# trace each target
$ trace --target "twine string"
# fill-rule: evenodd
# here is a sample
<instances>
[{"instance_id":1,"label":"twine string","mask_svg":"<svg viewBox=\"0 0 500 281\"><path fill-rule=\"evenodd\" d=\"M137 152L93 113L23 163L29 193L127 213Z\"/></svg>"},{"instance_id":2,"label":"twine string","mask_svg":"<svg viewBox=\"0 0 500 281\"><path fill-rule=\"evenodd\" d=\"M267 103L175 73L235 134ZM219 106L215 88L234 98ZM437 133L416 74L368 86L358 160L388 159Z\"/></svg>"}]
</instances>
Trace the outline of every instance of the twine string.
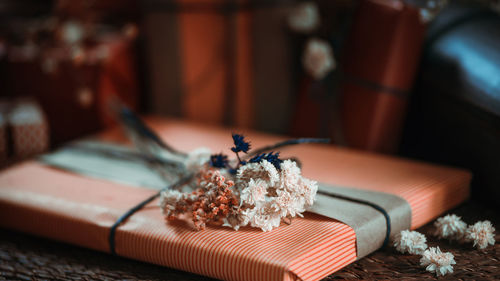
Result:
<instances>
[{"instance_id":1,"label":"twine string","mask_svg":"<svg viewBox=\"0 0 500 281\"><path fill-rule=\"evenodd\" d=\"M126 212L118 218L111 228L108 238L109 243L110 253L117 256L115 244L116 231L118 227L130 217L138 211L145 207L149 203L159 197L162 191L179 187L187 183L193 179L194 175L192 174L178 180L178 181L174 183L162 190L154 194L133 207Z\"/></svg>"}]
</instances>

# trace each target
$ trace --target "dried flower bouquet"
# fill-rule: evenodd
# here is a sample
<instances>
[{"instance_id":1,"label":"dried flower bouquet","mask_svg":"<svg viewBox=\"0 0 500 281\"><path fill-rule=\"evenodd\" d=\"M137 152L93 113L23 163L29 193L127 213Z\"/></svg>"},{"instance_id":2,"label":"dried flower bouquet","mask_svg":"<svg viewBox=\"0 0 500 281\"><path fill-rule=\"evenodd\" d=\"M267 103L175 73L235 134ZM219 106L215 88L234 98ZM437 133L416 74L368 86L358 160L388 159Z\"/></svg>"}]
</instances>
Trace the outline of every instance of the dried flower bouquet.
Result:
<instances>
[{"instance_id":1,"label":"dried flower bouquet","mask_svg":"<svg viewBox=\"0 0 500 281\"><path fill-rule=\"evenodd\" d=\"M202 154L199 150L189 153L187 166L196 173L195 190L191 192L180 192L176 190L166 190L161 193L160 204L163 213L167 219L175 219L184 214L189 214L197 230L204 229L209 221L220 222L227 226L237 230L241 227L249 225L267 231L277 227L284 221L289 223L291 219L302 214L309 207L313 204L317 190L317 182L303 177L300 168L295 161L280 159L278 152L258 153L252 157L241 157L240 153L248 153L250 149L250 143L246 141L243 135L232 134L234 145L231 149L237 156L231 162L226 154L209 154L206 149Z\"/></svg>"}]
</instances>

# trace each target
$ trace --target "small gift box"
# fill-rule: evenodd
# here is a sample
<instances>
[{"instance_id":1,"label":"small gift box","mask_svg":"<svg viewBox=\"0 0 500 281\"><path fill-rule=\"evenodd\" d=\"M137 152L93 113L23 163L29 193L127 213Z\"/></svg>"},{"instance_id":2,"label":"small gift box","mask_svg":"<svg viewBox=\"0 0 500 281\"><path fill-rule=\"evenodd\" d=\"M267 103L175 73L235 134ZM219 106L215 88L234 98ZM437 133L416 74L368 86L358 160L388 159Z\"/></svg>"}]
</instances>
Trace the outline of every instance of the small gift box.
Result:
<instances>
[{"instance_id":1,"label":"small gift box","mask_svg":"<svg viewBox=\"0 0 500 281\"><path fill-rule=\"evenodd\" d=\"M111 118L106 115L107 105L110 98L118 97L134 109L139 103L138 83L135 62L135 39L117 32L96 35L90 43L75 50L67 46L48 44L40 46L25 45L19 46L13 45L9 47L5 63L2 67L5 73L0 80L6 87L7 94L12 97L23 97L27 93L36 98L46 115L47 121L51 129L51 145L55 146L65 142L102 129L112 124ZM30 83L26 83L25 77L30 77ZM71 24L67 24L69 29L76 27Z\"/></svg>"},{"instance_id":2,"label":"small gift box","mask_svg":"<svg viewBox=\"0 0 500 281\"><path fill-rule=\"evenodd\" d=\"M11 160L15 161L27 158L47 151L49 146L49 128L44 113L36 101L29 99L20 99L11 101L8 100L0 101L0 163L4 164Z\"/></svg>"},{"instance_id":3,"label":"small gift box","mask_svg":"<svg viewBox=\"0 0 500 281\"><path fill-rule=\"evenodd\" d=\"M12 141L12 153L15 158L26 158L47 151L49 144L49 130L47 122L43 112L36 102L28 100L19 100L10 110L8 116L8 123L10 127L10 137Z\"/></svg>"},{"instance_id":4,"label":"small gift box","mask_svg":"<svg viewBox=\"0 0 500 281\"><path fill-rule=\"evenodd\" d=\"M99 135L99 142L108 141L103 150L89 145L79 155L80 162L72 161L77 145L46 156L45 161L57 166L57 162L74 163L66 167L71 173L51 168L40 162L26 162L0 173L0 226L39 235L123 256L225 280L318 280L332 273L381 246L383 242L377 238L370 241L369 237L385 237L391 224L395 230L402 226L414 228L419 227L468 198L470 175L467 171L337 148L325 145L305 145L281 151L283 157L298 157L302 164L303 175L320 182L319 194L339 193L336 199L318 197L313 210L287 224L265 232L255 228L243 227L237 231L217 224L209 224L204 231L196 231L188 219L165 221L157 200L153 200L125 220L118 219L141 201L158 193L153 187L163 187L158 178L142 178L120 171L125 165L134 173L148 168L124 159L114 161L123 165L94 166L96 160L89 151L98 152L100 158L105 154L121 155L111 142L124 142L123 136L114 130ZM161 137L181 151L191 151L202 145L218 152L231 146L230 131L215 127L207 127L191 123L150 118L148 122ZM378 204L390 197L402 203L395 212L390 212L389 221L368 206L351 202L343 202L342 196L367 197L367 193ZM283 140L283 138L248 131L247 136L255 147ZM116 175L113 179L101 179L105 173ZM380 228L374 234L370 230L370 225ZM349 205L350 211L343 208L345 204Z\"/></svg>"}]
</instances>

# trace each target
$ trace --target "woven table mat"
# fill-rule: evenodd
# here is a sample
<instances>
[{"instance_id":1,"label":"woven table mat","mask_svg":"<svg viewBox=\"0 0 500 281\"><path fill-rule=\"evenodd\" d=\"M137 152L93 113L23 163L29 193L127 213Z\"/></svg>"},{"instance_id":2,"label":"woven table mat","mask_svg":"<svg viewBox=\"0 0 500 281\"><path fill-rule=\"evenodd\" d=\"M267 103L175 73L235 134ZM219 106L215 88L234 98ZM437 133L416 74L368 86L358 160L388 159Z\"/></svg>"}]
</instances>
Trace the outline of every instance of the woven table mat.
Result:
<instances>
[{"instance_id":1,"label":"woven table mat","mask_svg":"<svg viewBox=\"0 0 500 281\"><path fill-rule=\"evenodd\" d=\"M0 229L0 280L174 280L178 281L201 280L211 280L205 277L184 272L118 257L70 245L19 233L4 229ZM454 273L438 279L441 280L500 280L500 246L499 241L500 217L495 209L488 208L476 203L469 202L450 212L462 216L465 222L471 224L479 220L490 220L497 229L496 234L496 244L484 250L477 250L468 245L453 244L443 240L438 241L429 234L434 230L431 223L419 229L429 240L429 246L438 246L444 251L449 251L453 253L457 263L454 267ZM344 279L402 279L409 280L436 279L434 275L425 271L419 264L420 256L404 255L397 253L391 246L376 252L348 266L323 280Z\"/></svg>"}]
</instances>

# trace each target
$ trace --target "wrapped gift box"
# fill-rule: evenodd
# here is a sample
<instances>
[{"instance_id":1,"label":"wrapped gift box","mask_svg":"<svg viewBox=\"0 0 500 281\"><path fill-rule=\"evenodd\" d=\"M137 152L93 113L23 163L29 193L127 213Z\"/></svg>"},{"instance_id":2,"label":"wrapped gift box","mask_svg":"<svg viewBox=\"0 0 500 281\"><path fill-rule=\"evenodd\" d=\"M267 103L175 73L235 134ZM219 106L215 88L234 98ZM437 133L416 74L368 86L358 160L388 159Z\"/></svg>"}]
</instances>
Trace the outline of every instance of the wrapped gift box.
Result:
<instances>
[{"instance_id":1,"label":"wrapped gift box","mask_svg":"<svg viewBox=\"0 0 500 281\"><path fill-rule=\"evenodd\" d=\"M208 226L206 230L196 232L187 220L165 221L158 206L158 202L154 201L136 213L117 229L115 240L115 248L118 255L225 280L318 280L355 261L357 257L355 233L351 227L337 220L311 213L269 232L246 227L238 231L215 225ZM106 252L110 251L108 240L111 227L121 215L157 191L90 178L52 168L39 162L28 161L0 173L0 226L6 227ZM303 145L282 150L283 157L296 156L302 161L304 176L324 183L394 194L406 200L411 208L411 228L418 228L468 198L470 175L467 171L378 155L358 152L326 145ZM231 146L230 130L177 121L149 118L148 123L158 132L160 136L179 149L189 151L204 145L216 152L223 151ZM279 141L284 138L253 132L246 132L254 148ZM123 136L116 130L107 132L99 136L102 141L124 142Z\"/></svg>"},{"instance_id":2,"label":"wrapped gift box","mask_svg":"<svg viewBox=\"0 0 500 281\"><path fill-rule=\"evenodd\" d=\"M44 113L36 101L32 99L5 100L0 101L0 164L4 164L11 160L17 161L40 154L47 151L49 147L49 127Z\"/></svg>"},{"instance_id":3,"label":"wrapped gift box","mask_svg":"<svg viewBox=\"0 0 500 281\"><path fill-rule=\"evenodd\" d=\"M6 85L6 93L12 97L19 98L27 95L34 97L46 114L47 121L51 129L51 145L55 146L65 142L99 130L108 126L112 123L111 119L106 113L110 96L117 96L131 107L136 108L139 102L138 85L135 68L134 41L121 34L108 34L100 36L97 41L86 50L85 55L80 61L74 59L67 49L60 47L48 48L46 56L28 56L26 52L21 52L26 46L18 47L10 45L9 52L4 68L6 75L0 77L0 81ZM31 77L27 84L25 77Z\"/></svg>"},{"instance_id":4,"label":"wrapped gift box","mask_svg":"<svg viewBox=\"0 0 500 281\"><path fill-rule=\"evenodd\" d=\"M40 107L33 101L24 100L24 101L17 101L8 114L8 123L10 127L10 131L12 142L13 155L17 158L24 158L38 154L47 151L49 146L49 128L45 117Z\"/></svg>"},{"instance_id":5,"label":"wrapped gift box","mask_svg":"<svg viewBox=\"0 0 500 281\"><path fill-rule=\"evenodd\" d=\"M292 127L292 134L298 136L330 136L336 144L371 151L386 153L395 153L398 147L400 133L405 115L408 94L411 88L418 64L425 31L424 23L420 20L418 8L400 1L363 0L359 3L345 40L331 40L335 56L339 62L335 70L324 79L316 81L307 76L303 78L300 85ZM342 38L338 32L337 37Z\"/></svg>"},{"instance_id":6,"label":"wrapped gift box","mask_svg":"<svg viewBox=\"0 0 500 281\"><path fill-rule=\"evenodd\" d=\"M367 0L362 1L351 30L350 37L347 42L344 69L345 78L341 86L342 96L340 117L344 138L348 146L356 148L385 153L395 153L398 148L409 95L420 59L420 54L425 33L425 25L420 19L420 13L418 8L406 4L402 1L392 1Z\"/></svg>"},{"instance_id":7,"label":"wrapped gift box","mask_svg":"<svg viewBox=\"0 0 500 281\"><path fill-rule=\"evenodd\" d=\"M173 1L145 1L144 7L145 15L145 38L148 43L147 57L149 66L151 90L150 106L153 112L210 124L223 124L283 133L287 132L293 92L293 70L292 53L286 19L290 5L285 1L248 1L177 0Z\"/></svg>"}]
</instances>

